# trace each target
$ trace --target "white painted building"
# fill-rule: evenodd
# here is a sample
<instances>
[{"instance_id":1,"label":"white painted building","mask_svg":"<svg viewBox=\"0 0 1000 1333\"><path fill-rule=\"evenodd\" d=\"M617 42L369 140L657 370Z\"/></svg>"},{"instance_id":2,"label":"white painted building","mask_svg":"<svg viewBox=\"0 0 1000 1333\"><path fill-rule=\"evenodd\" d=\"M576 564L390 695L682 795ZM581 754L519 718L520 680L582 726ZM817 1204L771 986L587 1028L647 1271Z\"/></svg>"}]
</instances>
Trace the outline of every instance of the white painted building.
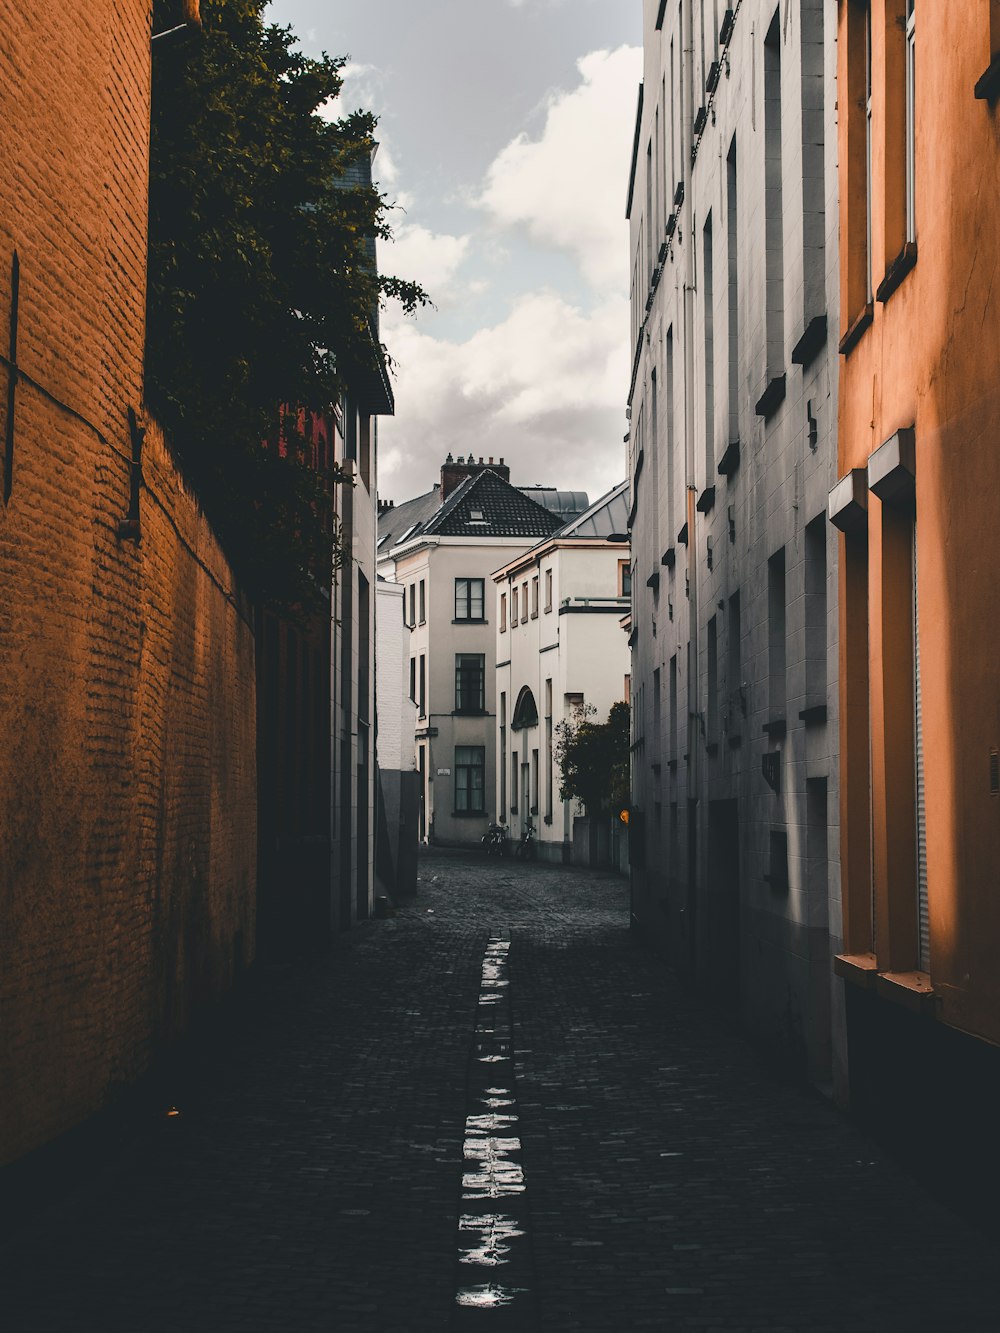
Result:
<instances>
[{"instance_id":1,"label":"white painted building","mask_svg":"<svg viewBox=\"0 0 1000 1333\"><path fill-rule=\"evenodd\" d=\"M840 1079L830 956L839 948L836 543L826 517L827 494L835 481L838 298L836 140L836 7L816 0L781 6L774 0L744 0L735 6L644 0L644 62L628 195L632 272L632 382L629 390L633 573L633 910L637 922L766 1044L820 1087Z\"/></svg>"},{"instance_id":2,"label":"white painted building","mask_svg":"<svg viewBox=\"0 0 1000 1333\"><path fill-rule=\"evenodd\" d=\"M375 893L393 898L416 892L416 859L419 818L419 790L413 742L418 710L408 691L409 648L410 631L404 620L405 587L378 576L376 583L376 760L377 770L375 864Z\"/></svg>"},{"instance_id":3,"label":"white painted building","mask_svg":"<svg viewBox=\"0 0 1000 1333\"><path fill-rule=\"evenodd\" d=\"M405 504L380 509L379 570L406 588L405 615L411 632L408 693L418 706L414 740L421 790L419 833L421 840L451 846L479 844L495 807L495 626L488 592L493 571L561 525L566 492L523 492L505 480L506 466L449 460L442 469L442 486ZM535 494L545 494L551 504L538 503Z\"/></svg>"},{"instance_id":4,"label":"white painted building","mask_svg":"<svg viewBox=\"0 0 1000 1333\"><path fill-rule=\"evenodd\" d=\"M569 862L572 854L575 819L584 813L577 802L561 800L559 770L554 756L559 724L593 707L593 721L604 722L613 704L628 699L630 652L619 621L628 607L630 570L629 546L609 538L626 533L628 518L628 483L624 481L580 516L493 573L496 647L496 818L507 825L513 842L519 840L529 819L534 829L540 858Z\"/></svg>"}]
</instances>

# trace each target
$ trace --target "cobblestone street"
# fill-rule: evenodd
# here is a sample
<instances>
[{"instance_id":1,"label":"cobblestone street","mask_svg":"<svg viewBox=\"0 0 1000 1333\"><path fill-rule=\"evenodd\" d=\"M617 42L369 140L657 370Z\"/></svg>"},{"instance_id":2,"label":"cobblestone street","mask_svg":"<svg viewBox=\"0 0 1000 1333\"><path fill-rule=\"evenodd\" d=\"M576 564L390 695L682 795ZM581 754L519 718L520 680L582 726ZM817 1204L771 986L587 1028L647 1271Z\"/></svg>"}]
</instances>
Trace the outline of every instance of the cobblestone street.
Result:
<instances>
[{"instance_id":1,"label":"cobblestone street","mask_svg":"<svg viewBox=\"0 0 1000 1333\"><path fill-rule=\"evenodd\" d=\"M428 855L422 860L419 897L390 920L369 922L340 941L330 957L262 980L228 1038L169 1091L182 1115L136 1128L105 1170L30 1215L5 1246L2 1326L10 1333L175 1333L500 1329L756 1331L985 1330L999 1327L995 1248L928 1196L827 1104L769 1080L750 1049L702 1008L629 933L625 880L561 869ZM458 1261L475 1249L459 1226L474 1197L496 1199L498 1220L479 1257L511 1259L495 1268ZM456 1292L493 1284L514 1289L511 1305L497 1311L456 1304ZM469 1134L475 1136L478 1188L470 1191ZM488 1086L476 1061L497 1061Z\"/></svg>"}]
</instances>

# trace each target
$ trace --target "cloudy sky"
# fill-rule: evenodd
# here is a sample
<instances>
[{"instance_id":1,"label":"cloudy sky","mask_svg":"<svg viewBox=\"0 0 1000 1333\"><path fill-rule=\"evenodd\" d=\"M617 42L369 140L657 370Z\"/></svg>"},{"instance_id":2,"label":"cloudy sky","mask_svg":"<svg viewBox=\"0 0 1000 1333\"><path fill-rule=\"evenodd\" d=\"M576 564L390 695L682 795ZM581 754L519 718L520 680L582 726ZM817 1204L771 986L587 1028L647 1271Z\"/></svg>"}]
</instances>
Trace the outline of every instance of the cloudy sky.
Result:
<instances>
[{"instance_id":1,"label":"cloudy sky","mask_svg":"<svg viewBox=\"0 0 1000 1333\"><path fill-rule=\"evenodd\" d=\"M628 238L624 209L637 89L641 74L641 4L635 0L272 0L267 17L293 28L306 52L350 56L340 111L368 108L379 116L376 174L381 188L395 203L393 244L380 246L381 269L423 283L436 307L411 318L389 310L381 332L395 363L396 416L380 425L379 490L398 502L431 488L446 453L505 456L515 483L589 490L592 500L624 476L624 405L628 389Z\"/></svg>"}]
</instances>

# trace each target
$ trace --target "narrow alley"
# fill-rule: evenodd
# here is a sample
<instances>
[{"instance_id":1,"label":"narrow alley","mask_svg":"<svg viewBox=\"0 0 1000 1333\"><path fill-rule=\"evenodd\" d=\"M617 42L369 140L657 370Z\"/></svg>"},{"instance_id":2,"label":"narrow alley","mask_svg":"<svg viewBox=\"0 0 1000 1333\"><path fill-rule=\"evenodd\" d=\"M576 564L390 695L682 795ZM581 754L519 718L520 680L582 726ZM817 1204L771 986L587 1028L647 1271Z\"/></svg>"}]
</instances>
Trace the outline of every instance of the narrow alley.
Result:
<instances>
[{"instance_id":1,"label":"narrow alley","mask_svg":"<svg viewBox=\"0 0 1000 1333\"><path fill-rule=\"evenodd\" d=\"M513 862L491 863L440 854L422 857L418 897L389 919L364 923L323 960L263 978L224 1041L196 1061L168 1092L179 1113L133 1127L107 1162L14 1227L4 1243L3 1327L9 1332L278 1333L457 1329L807 1331L995 1329L998 1291L994 1247L930 1197L823 1101L771 1081L747 1046L706 1011L628 931L628 882L618 877Z\"/></svg>"}]
</instances>

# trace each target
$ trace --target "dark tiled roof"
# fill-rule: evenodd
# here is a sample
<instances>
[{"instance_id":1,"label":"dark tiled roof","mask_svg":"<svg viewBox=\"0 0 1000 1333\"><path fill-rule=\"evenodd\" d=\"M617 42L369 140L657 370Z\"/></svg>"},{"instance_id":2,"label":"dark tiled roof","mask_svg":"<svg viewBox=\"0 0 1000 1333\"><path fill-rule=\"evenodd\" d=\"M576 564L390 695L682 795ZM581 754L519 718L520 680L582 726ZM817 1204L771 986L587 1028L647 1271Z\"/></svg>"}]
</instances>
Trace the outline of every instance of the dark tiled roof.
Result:
<instances>
[{"instance_id":1,"label":"dark tiled roof","mask_svg":"<svg viewBox=\"0 0 1000 1333\"><path fill-rule=\"evenodd\" d=\"M382 511L378 518L378 555L383 555L413 528L419 529L434 515L441 505L439 488L435 486L432 490L411 500Z\"/></svg>"},{"instance_id":2,"label":"dark tiled roof","mask_svg":"<svg viewBox=\"0 0 1000 1333\"><path fill-rule=\"evenodd\" d=\"M487 469L464 480L452 493L423 530L428 534L455 536L541 537L549 534L561 525L562 517L540 505L492 471Z\"/></svg>"}]
</instances>

